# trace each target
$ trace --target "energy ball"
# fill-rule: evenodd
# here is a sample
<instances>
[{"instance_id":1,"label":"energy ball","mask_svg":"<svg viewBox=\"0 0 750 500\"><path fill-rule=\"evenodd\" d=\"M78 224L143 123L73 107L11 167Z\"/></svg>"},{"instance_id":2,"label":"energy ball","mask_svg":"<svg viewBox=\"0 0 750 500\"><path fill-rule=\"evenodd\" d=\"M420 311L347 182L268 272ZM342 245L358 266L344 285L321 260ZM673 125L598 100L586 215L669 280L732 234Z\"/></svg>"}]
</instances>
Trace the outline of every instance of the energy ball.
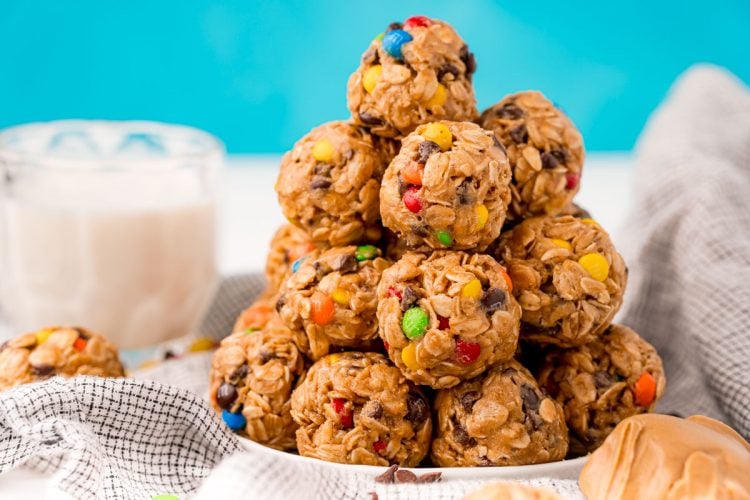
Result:
<instances>
[{"instance_id":1,"label":"energy ball","mask_svg":"<svg viewBox=\"0 0 750 500\"><path fill-rule=\"evenodd\" d=\"M410 247L416 249L446 249L483 251L500 233L511 194L509 186L511 175L505 152L489 132L474 124L442 121L419 126L416 130L404 139L399 153L387 168L383 180L380 195L380 208L384 225L393 231Z\"/></svg>"},{"instance_id":2,"label":"energy ball","mask_svg":"<svg viewBox=\"0 0 750 500\"><path fill-rule=\"evenodd\" d=\"M267 282L267 293L276 293L289 273L294 262L317 249L307 232L291 224L285 224L277 230L271 242L266 262L265 274Z\"/></svg>"},{"instance_id":3,"label":"energy ball","mask_svg":"<svg viewBox=\"0 0 750 500\"><path fill-rule=\"evenodd\" d=\"M261 330L234 333L223 340L213 356L210 377L210 401L229 428L259 443L281 450L294 449L296 445L295 436L296 427L290 414L290 401L291 393L304 373L304 360L295 343L292 333L278 321L272 321Z\"/></svg>"},{"instance_id":4,"label":"energy ball","mask_svg":"<svg viewBox=\"0 0 750 500\"><path fill-rule=\"evenodd\" d=\"M337 247L324 251L318 251L304 258L285 284L277 304L277 309L282 319L291 330L306 338L305 353L315 360L331 352L332 346L369 350L378 343L377 300L376 290L383 271L392 264L381 256L381 251L372 245L357 246Z\"/></svg>"},{"instance_id":5,"label":"energy ball","mask_svg":"<svg viewBox=\"0 0 750 500\"><path fill-rule=\"evenodd\" d=\"M514 179L511 184L512 196L509 211L509 219L521 219L536 215L557 215L571 201L579 189L584 157L583 137L567 116L539 92L527 91L508 96L498 103L483 112L479 121L480 126L495 133L495 137L506 147Z\"/></svg>"},{"instance_id":6,"label":"energy ball","mask_svg":"<svg viewBox=\"0 0 750 500\"><path fill-rule=\"evenodd\" d=\"M27 333L6 342L0 346L0 391L22 384L43 380L55 376L71 377L79 375L106 377L121 377L125 375L116 347L100 334L78 327L62 327L56 326L42 329L32 333Z\"/></svg>"},{"instance_id":7,"label":"energy ball","mask_svg":"<svg viewBox=\"0 0 750 500\"><path fill-rule=\"evenodd\" d=\"M506 265L513 282L514 294L523 310L521 336L525 340L571 347L594 341L609 324L621 305L627 278L627 271L623 259L614 247L607 233L594 220L582 220L571 216L530 218L501 235L494 253L497 259Z\"/></svg>"},{"instance_id":8,"label":"energy ball","mask_svg":"<svg viewBox=\"0 0 750 500\"><path fill-rule=\"evenodd\" d=\"M514 359L494 366L483 375L452 388L438 391L434 404L437 421L436 437L432 445L432 459L435 464L446 467L465 466L499 466L537 464L561 460L565 457L568 446L568 437L563 410L558 402L544 394L531 374Z\"/></svg>"},{"instance_id":9,"label":"energy ball","mask_svg":"<svg viewBox=\"0 0 750 500\"><path fill-rule=\"evenodd\" d=\"M292 394L292 415L299 426L296 436L300 455L334 462L385 466L391 464L410 467L417 466L428 453L432 431L430 409L427 399L418 388L405 379L398 369L389 364L383 355L375 353L348 352L332 354L316 362L309 370L303 382Z\"/></svg>"},{"instance_id":10,"label":"energy ball","mask_svg":"<svg viewBox=\"0 0 750 500\"><path fill-rule=\"evenodd\" d=\"M571 436L571 450L578 454L584 454L598 447L612 431L618 423L630 416L652 411L665 389L666 381L661 359L654 348L631 329L621 325L611 325L598 339L586 345L566 350L553 348L547 354L538 378L540 384L563 406Z\"/></svg>"},{"instance_id":11,"label":"energy ball","mask_svg":"<svg viewBox=\"0 0 750 500\"><path fill-rule=\"evenodd\" d=\"M438 388L453 387L461 381L479 375L494 363L512 358L518 342L521 310L511 293L511 282L502 266L490 256L450 251L437 251L429 256L417 253L408 253L383 273L378 289L378 308L379 332L391 359L407 378L416 383Z\"/></svg>"},{"instance_id":12,"label":"energy ball","mask_svg":"<svg viewBox=\"0 0 750 500\"><path fill-rule=\"evenodd\" d=\"M360 66L349 78L347 89L348 105L355 123L366 127L379 136L400 138L412 132L418 125L441 119L460 121L473 121L478 115L471 79L476 67L474 56L463 41L450 25L443 21L422 16L408 18L404 23L392 23L385 32L374 39L362 57Z\"/></svg>"},{"instance_id":13,"label":"energy ball","mask_svg":"<svg viewBox=\"0 0 750 500\"><path fill-rule=\"evenodd\" d=\"M337 246L355 243L377 241L381 236L379 205L380 182L384 171L397 149L393 141L378 138L352 123L336 121L324 124L314 129L295 144L294 148L282 158L276 189L283 213L291 223L305 230L314 243Z\"/></svg>"}]
</instances>

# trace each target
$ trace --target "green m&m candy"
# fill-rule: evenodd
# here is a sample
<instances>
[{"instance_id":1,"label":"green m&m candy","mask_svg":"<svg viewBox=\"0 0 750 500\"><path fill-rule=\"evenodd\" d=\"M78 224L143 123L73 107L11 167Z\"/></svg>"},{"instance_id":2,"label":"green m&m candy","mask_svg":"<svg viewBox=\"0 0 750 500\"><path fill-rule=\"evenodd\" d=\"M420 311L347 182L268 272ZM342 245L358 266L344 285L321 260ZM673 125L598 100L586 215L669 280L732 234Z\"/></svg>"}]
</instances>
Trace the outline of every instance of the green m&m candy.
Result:
<instances>
[{"instance_id":1,"label":"green m&m candy","mask_svg":"<svg viewBox=\"0 0 750 500\"><path fill-rule=\"evenodd\" d=\"M424 310L419 307L412 307L405 312L402 318L402 330L405 336L410 339L414 339L418 338L424 334L429 324L429 315Z\"/></svg>"},{"instance_id":2,"label":"green m&m candy","mask_svg":"<svg viewBox=\"0 0 750 500\"><path fill-rule=\"evenodd\" d=\"M372 245L361 245L356 248L355 255L356 260L360 262L367 260L372 260L378 256L378 251L376 247Z\"/></svg>"}]
</instances>

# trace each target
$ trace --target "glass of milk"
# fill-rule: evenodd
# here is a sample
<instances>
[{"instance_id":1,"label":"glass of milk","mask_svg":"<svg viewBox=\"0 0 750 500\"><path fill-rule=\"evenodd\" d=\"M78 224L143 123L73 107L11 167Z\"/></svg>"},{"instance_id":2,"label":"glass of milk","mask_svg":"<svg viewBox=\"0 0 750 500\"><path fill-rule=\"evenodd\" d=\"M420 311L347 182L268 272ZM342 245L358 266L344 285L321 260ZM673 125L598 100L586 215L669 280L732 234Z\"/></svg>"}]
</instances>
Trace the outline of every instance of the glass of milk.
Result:
<instances>
[{"instance_id":1,"label":"glass of milk","mask_svg":"<svg viewBox=\"0 0 750 500\"><path fill-rule=\"evenodd\" d=\"M188 127L141 121L63 121L23 125L0 132L0 307L16 334L48 325L80 325L103 333L122 348L138 348L187 334L195 329L211 298L216 284L215 242L216 238L215 210L217 179L225 156L222 144L210 134Z\"/></svg>"}]
</instances>

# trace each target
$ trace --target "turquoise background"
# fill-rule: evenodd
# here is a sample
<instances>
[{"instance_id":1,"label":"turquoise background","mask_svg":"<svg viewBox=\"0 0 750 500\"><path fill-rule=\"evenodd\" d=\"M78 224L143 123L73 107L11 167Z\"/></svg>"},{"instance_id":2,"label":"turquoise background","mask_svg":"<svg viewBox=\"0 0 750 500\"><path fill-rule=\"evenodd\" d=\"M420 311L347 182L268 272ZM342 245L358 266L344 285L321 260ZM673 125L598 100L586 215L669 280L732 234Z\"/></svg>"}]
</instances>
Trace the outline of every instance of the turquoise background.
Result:
<instances>
[{"instance_id":1,"label":"turquoise background","mask_svg":"<svg viewBox=\"0 0 750 500\"><path fill-rule=\"evenodd\" d=\"M562 106L580 127L590 150L630 150L650 111L657 105L676 76L694 62L707 61L724 65L747 82L750 78L750 0L585 2L560 0L456 1L407 2L402 0L308 2L300 0L281 2L252 0L210 1L0 0L0 126L60 118L153 119L194 125L220 136L232 153L284 151L316 123L346 117L345 82L371 38L393 21L421 13L451 21L477 55L478 67L475 82L480 108L490 105L508 92L536 87Z\"/></svg>"}]
</instances>

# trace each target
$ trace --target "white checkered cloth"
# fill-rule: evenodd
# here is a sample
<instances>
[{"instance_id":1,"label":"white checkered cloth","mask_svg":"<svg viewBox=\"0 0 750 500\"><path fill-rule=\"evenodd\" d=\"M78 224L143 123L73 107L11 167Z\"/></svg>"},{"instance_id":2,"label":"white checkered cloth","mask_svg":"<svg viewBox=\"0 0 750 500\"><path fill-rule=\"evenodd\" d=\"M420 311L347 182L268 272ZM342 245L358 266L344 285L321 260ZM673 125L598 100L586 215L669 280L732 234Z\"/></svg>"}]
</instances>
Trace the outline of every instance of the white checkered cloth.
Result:
<instances>
[{"instance_id":1,"label":"white checkered cloth","mask_svg":"<svg viewBox=\"0 0 750 500\"><path fill-rule=\"evenodd\" d=\"M630 239L623 251L632 271L623 320L653 342L665 360L669 382L662 410L685 414L702 413L722 419L750 438L750 92L722 70L700 66L684 76L651 121L638 149L637 198L627 233ZM58 379L20 387L0 394L0 473L23 465L54 474L59 488L75 498L146 498L167 492L184 498L369 498L372 491L382 498L459 498L479 485L476 481L446 481L434 484L381 485L361 475L343 474L309 464L294 465L249 452L240 452L240 444L205 402L210 353L176 359L136 374L137 379ZM233 320L263 286L262 277L251 276L226 279L201 331L218 339L230 331ZM533 484L550 486L566 498L581 498L575 481L540 479Z\"/></svg>"}]
</instances>

